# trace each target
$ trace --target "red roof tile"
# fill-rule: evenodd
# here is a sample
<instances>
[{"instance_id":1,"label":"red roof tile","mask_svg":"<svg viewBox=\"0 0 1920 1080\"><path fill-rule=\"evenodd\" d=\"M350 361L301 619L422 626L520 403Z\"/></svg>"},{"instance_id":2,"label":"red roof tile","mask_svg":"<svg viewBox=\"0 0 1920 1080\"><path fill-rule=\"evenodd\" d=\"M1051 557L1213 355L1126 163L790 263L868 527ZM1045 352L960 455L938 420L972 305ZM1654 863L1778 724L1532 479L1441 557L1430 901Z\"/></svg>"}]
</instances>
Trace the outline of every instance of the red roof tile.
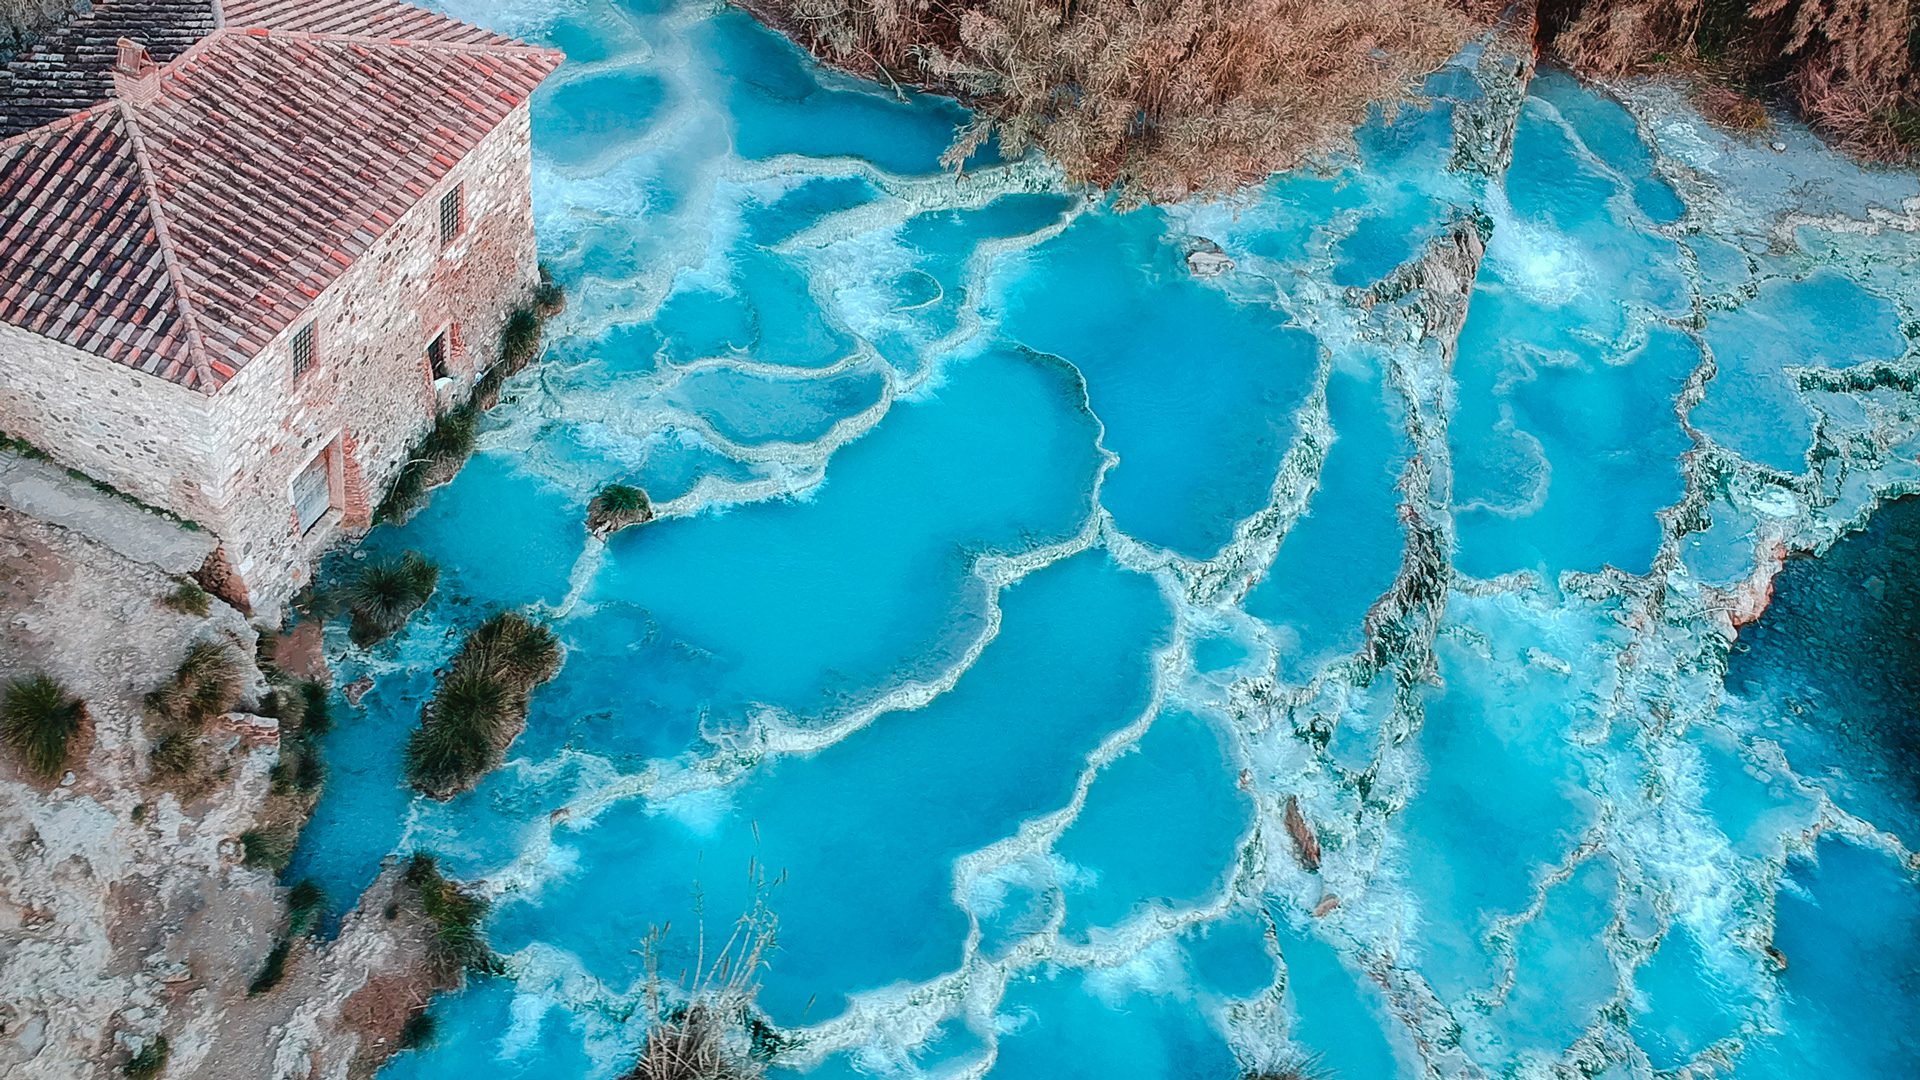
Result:
<instances>
[{"instance_id":1,"label":"red roof tile","mask_svg":"<svg viewBox=\"0 0 1920 1080\"><path fill-rule=\"evenodd\" d=\"M513 40L398 0L227 0L223 7L225 23L229 28L269 27L276 30L339 34L353 36L487 46L514 46Z\"/></svg>"},{"instance_id":2,"label":"red roof tile","mask_svg":"<svg viewBox=\"0 0 1920 1080\"><path fill-rule=\"evenodd\" d=\"M0 143L0 278L0 319L210 394L298 317L308 304L521 103L560 62L559 53L531 48L393 0L228 0L226 25L161 69L159 95L148 105L114 100ZM245 23L276 19L270 32Z\"/></svg>"}]
</instances>

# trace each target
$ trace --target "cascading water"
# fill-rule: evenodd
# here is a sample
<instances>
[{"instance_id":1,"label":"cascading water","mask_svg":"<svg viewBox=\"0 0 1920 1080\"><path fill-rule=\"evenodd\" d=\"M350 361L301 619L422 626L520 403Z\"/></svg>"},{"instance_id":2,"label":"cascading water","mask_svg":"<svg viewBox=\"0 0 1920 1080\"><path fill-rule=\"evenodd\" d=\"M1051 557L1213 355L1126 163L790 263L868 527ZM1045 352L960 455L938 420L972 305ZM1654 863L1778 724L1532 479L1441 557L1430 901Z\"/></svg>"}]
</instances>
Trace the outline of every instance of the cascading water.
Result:
<instances>
[{"instance_id":1,"label":"cascading water","mask_svg":"<svg viewBox=\"0 0 1920 1080\"><path fill-rule=\"evenodd\" d=\"M355 896L388 853L428 847L495 898L490 934L511 970L437 1004L439 1039L395 1059L385 1077L613 1077L645 1034L643 940L669 922L668 968L753 901L755 869L778 875L779 942L759 1002L785 1035L780 1069L813 1075L1221 1077L1310 1055L1333 1077L1895 1077L1915 1071L1920 917L1910 725L1890 674L1865 698L1814 649L1848 647L1804 628L1850 615L1798 600L1736 645L1784 551L1823 551L1888 497L1920 488L1920 192L1912 174L1861 173L1789 129L1785 154L1712 131L1658 87L1616 102L1555 74L1479 49L1432 79L1429 99L1370 125L1340 169L1284 175L1236 200L1124 212L1065 188L1043 162L982 157L956 178L937 163L963 113L824 72L741 13L664 0L575 0L557 5L448 3L454 13L566 49L571 60L534 105L542 251L573 297L543 364L512 381L469 467L406 526L376 531L367 551L424 550L445 568L437 599L399 637L367 654L328 630L338 681L376 680L330 738L331 781L291 873ZM567 653L504 768L447 805L413 799L399 784L399 748L463 630L503 606L550 620ZM588 498L613 480L645 486L662 518L600 544L581 525ZM1200 277L1187 256L1217 248L1234 268Z\"/></svg>"}]
</instances>

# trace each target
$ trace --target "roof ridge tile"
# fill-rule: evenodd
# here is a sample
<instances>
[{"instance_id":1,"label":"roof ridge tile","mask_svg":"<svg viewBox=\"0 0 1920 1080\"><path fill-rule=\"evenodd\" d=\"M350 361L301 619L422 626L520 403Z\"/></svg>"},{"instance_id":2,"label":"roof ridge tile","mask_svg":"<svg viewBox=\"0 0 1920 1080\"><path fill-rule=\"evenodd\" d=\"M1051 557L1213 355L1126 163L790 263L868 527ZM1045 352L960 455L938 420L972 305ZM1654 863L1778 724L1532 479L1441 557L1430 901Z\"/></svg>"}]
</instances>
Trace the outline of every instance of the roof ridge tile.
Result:
<instances>
[{"instance_id":1,"label":"roof ridge tile","mask_svg":"<svg viewBox=\"0 0 1920 1080\"><path fill-rule=\"evenodd\" d=\"M155 233L157 245L172 285L186 332L188 355L201 384L194 388L210 395L220 385L214 377L188 284L173 245L162 198L134 106L123 101L118 103L146 195L148 215Z\"/></svg>"}]
</instances>

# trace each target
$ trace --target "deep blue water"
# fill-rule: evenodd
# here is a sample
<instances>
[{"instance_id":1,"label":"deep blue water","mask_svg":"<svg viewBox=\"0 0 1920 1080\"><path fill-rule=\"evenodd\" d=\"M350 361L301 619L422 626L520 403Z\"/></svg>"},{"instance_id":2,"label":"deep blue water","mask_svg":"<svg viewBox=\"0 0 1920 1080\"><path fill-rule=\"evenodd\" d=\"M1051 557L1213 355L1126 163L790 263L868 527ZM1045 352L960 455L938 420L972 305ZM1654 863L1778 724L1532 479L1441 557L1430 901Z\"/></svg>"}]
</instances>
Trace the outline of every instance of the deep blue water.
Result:
<instances>
[{"instance_id":1,"label":"deep blue water","mask_svg":"<svg viewBox=\"0 0 1920 1080\"><path fill-rule=\"evenodd\" d=\"M1511 172L1492 181L1453 169L1456 120L1484 96L1465 65L1436 75L1427 100L1363 129L1352 153L1228 201L1126 211L1066 187L1040 162L981 157L958 179L938 166L963 111L829 74L739 12L662 0L446 6L568 52L569 63L535 101L536 205L544 257L571 294L543 364L513 380L469 467L406 525L376 530L368 551L424 550L443 565L441 592L405 632L367 654L328 629L337 681L377 680L329 737L330 783L291 872L355 897L390 853L429 847L495 898L489 932L512 972L437 1001L439 1039L393 1060L385 1078L615 1077L644 1037L645 938L666 926L661 969L674 972L749 905L764 874L781 924L758 1002L789 1039L782 1075L1203 1078L1315 1057L1328 1077L1896 1077L1916 1072L1916 793L1912 775L1910 511L1785 572L1767 618L1735 633L1780 549L1822 549L1884 497L1920 484L1920 403L1911 389L1919 271L1913 234L1846 224L1915 191L1910 176L1859 173L1791 132L1788 156L1733 141L1674 113L1650 129L1620 102L1543 71L1523 109ZM551 622L568 654L503 768L448 805L413 799L399 784L399 749L463 629L507 606ZM1405 308L1357 300L1466 214L1494 226L1457 355L1420 336ZM593 491L615 480L647 486L663 515L599 545L581 524ZM1428 541L1449 564L1433 617L1398 614ZM1284 823L1290 799L1318 833L1320 867L1303 867ZM1237 268L1200 279L1185 264L1199 237L1223 247ZM1779 213L1811 191L1834 219L1781 229Z\"/></svg>"}]
</instances>

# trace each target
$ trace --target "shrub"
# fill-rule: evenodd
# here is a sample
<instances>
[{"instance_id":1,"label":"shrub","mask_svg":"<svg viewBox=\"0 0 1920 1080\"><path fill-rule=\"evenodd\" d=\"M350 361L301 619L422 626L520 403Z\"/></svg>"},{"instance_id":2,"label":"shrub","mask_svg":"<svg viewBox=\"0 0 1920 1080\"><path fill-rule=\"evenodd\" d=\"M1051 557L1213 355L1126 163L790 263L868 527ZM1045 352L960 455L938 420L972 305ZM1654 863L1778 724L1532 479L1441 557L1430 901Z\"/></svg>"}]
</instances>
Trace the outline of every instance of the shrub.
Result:
<instances>
[{"instance_id":1,"label":"shrub","mask_svg":"<svg viewBox=\"0 0 1920 1080\"><path fill-rule=\"evenodd\" d=\"M463 969L485 974L499 974L503 966L488 944L481 926L490 907L489 900L444 877L435 857L425 852L415 852L409 859L403 880L416 896L422 913L433 926L428 955L441 981L451 981Z\"/></svg>"},{"instance_id":2,"label":"shrub","mask_svg":"<svg viewBox=\"0 0 1920 1080\"><path fill-rule=\"evenodd\" d=\"M1127 188L1157 198L1181 198L1197 190L1221 190L1259 179L1347 142L1373 103L1402 98L1421 75L1443 64L1499 7L1436 0L1165 0L1085 0L1067 5L1016 0L879 0L853 5L836 0L749 0L748 5L792 32L820 57L864 75L879 74L957 95L974 107L974 118L946 157L957 168L994 137L1008 157L1035 147L1059 161L1075 181Z\"/></svg>"},{"instance_id":3,"label":"shrub","mask_svg":"<svg viewBox=\"0 0 1920 1080\"><path fill-rule=\"evenodd\" d=\"M161 599L163 605L182 614L205 617L211 612L211 595L196 583L185 582Z\"/></svg>"},{"instance_id":4,"label":"shrub","mask_svg":"<svg viewBox=\"0 0 1920 1080\"><path fill-rule=\"evenodd\" d=\"M1752 96L1728 87L1708 84L1699 88L1695 94L1695 105L1706 119L1724 128L1737 131L1750 132L1764 131L1770 127L1770 119L1763 103Z\"/></svg>"},{"instance_id":5,"label":"shrub","mask_svg":"<svg viewBox=\"0 0 1920 1080\"><path fill-rule=\"evenodd\" d=\"M283 939L276 943L268 955L261 970L251 982L248 991L249 995L256 995L270 991L278 985L283 979L292 944L291 940Z\"/></svg>"},{"instance_id":6,"label":"shrub","mask_svg":"<svg viewBox=\"0 0 1920 1080\"><path fill-rule=\"evenodd\" d=\"M287 825L273 825L259 829L247 831L240 836L244 865L266 869L277 873L285 869L291 859L297 840L297 832Z\"/></svg>"},{"instance_id":7,"label":"shrub","mask_svg":"<svg viewBox=\"0 0 1920 1080\"><path fill-rule=\"evenodd\" d=\"M133 1055L123 1068L123 1074L135 1080L150 1080L161 1075L165 1068L170 1054L169 1041L163 1036L158 1036L149 1042L137 1053Z\"/></svg>"},{"instance_id":8,"label":"shrub","mask_svg":"<svg viewBox=\"0 0 1920 1080\"><path fill-rule=\"evenodd\" d=\"M317 928L325 909L326 895L321 886L312 879L304 879L290 889L288 898L289 910L289 936L300 937Z\"/></svg>"},{"instance_id":9,"label":"shrub","mask_svg":"<svg viewBox=\"0 0 1920 1080\"><path fill-rule=\"evenodd\" d=\"M9 681L0 705L0 736L29 773L47 780L58 779L64 771L71 741L80 730L86 718L85 705L48 674L40 673Z\"/></svg>"},{"instance_id":10,"label":"shrub","mask_svg":"<svg viewBox=\"0 0 1920 1080\"><path fill-rule=\"evenodd\" d=\"M767 1065L785 1048L785 1038L765 1018L756 1005L760 974L775 943L776 919L765 901L769 884L756 873L756 900L725 940L718 955L703 960L705 967L681 974L680 984L670 990L657 975L660 944L666 932L657 929L648 935L644 948L649 973L645 997L652 1017L639 1059L621 1080L754 1080L765 1075ZM670 1008L662 1007L670 999L677 1003Z\"/></svg>"},{"instance_id":11,"label":"shrub","mask_svg":"<svg viewBox=\"0 0 1920 1080\"><path fill-rule=\"evenodd\" d=\"M591 534L603 537L630 525L651 521L654 515L649 497L643 489L625 484L608 484L594 497L589 506L586 526Z\"/></svg>"},{"instance_id":12,"label":"shrub","mask_svg":"<svg viewBox=\"0 0 1920 1080\"><path fill-rule=\"evenodd\" d=\"M532 308L524 307L515 310L509 317L502 330L500 358L499 363L511 373L522 369L534 358L539 349L543 334L543 322L541 316Z\"/></svg>"},{"instance_id":13,"label":"shrub","mask_svg":"<svg viewBox=\"0 0 1920 1080\"><path fill-rule=\"evenodd\" d=\"M352 616L350 636L356 644L364 647L374 644L395 632L429 599L437 586L439 571L438 566L417 552L408 551L400 559L372 562L363 567L357 577L342 590L342 598Z\"/></svg>"},{"instance_id":14,"label":"shrub","mask_svg":"<svg viewBox=\"0 0 1920 1080\"><path fill-rule=\"evenodd\" d=\"M1572 0L1542 24L1558 53L1589 75L1618 76L1650 64L1673 64L1699 77L1730 86L1773 88L1784 92L1807 119L1847 151L1872 159L1898 161L1910 158L1920 144L1915 132L1903 135L1896 118L1902 110L1920 109L1920 34L1910 5L1818 0ZM1713 118L1713 101L1704 110Z\"/></svg>"},{"instance_id":15,"label":"shrub","mask_svg":"<svg viewBox=\"0 0 1920 1080\"><path fill-rule=\"evenodd\" d=\"M377 513L379 519L402 519L413 510L426 490L450 480L471 454L477 442L480 408L472 402L441 414L432 428L410 452L407 461L396 475Z\"/></svg>"}]
</instances>

